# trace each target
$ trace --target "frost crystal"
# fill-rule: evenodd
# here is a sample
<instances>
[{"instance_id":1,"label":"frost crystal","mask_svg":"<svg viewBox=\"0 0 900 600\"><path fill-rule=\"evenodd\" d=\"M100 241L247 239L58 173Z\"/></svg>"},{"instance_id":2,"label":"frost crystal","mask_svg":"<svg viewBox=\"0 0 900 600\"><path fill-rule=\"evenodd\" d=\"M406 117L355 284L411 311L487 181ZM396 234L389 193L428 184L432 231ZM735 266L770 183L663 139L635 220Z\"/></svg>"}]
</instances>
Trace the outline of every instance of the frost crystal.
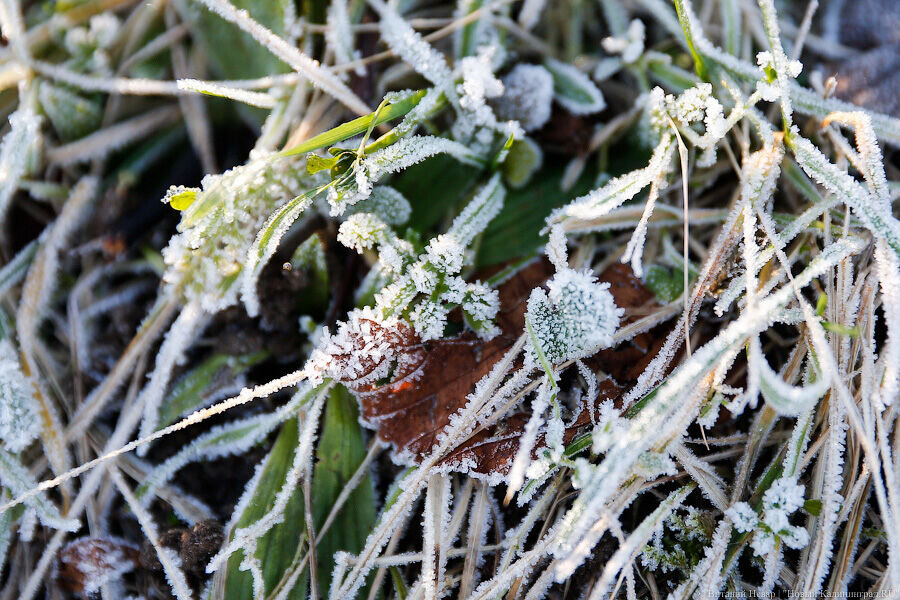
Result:
<instances>
[{"instance_id":1,"label":"frost crystal","mask_svg":"<svg viewBox=\"0 0 900 600\"><path fill-rule=\"evenodd\" d=\"M496 98L504 93L504 84L494 76L492 65L493 49L486 47L481 47L477 56L464 57L460 62L459 69L463 81L458 87L460 106L470 111L479 111L487 108L485 102L489 98Z\"/></svg>"},{"instance_id":2,"label":"frost crystal","mask_svg":"<svg viewBox=\"0 0 900 600\"><path fill-rule=\"evenodd\" d=\"M745 502L737 503L727 510L726 514L740 533L754 533L751 546L757 556L763 557L775 550L777 539L782 540L784 544L793 549L801 549L809 543L809 536L806 528L790 525L788 517L803 505L804 488L792 478L783 477L775 481L765 493L763 497L763 509L762 518Z\"/></svg>"},{"instance_id":3,"label":"frost crystal","mask_svg":"<svg viewBox=\"0 0 900 600\"><path fill-rule=\"evenodd\" d=\"M163 282L172 291L184 295L187 300L198 300L206 312L213 313L232 305L237 300L239 286L232 285L246 264L248 250L268 217L276 207L302 194L307 183L291 160L268 161L263 157L218 175L207 175L202 182L202 189L197 198L184 213L178 234L172 237L162 254L166 264Z\"/></svg>"},{"instance_id":4,"label":"frost crystal","mask_svg":"<svg viewBox=\"0 0 900 600\"><path fill-rule=\"evenodd\" d=\"M606 52L610 54L620 54L624 63L629 64L634 62L644 53L645 35L645 27L641 20L636 19L631 21L627 31L625 37L608 37L602 40L601 44Z\"/></svg>"},{"instance_id":5,"label":"frost crystal","mask_svg":"<svg viewBox=\"0 0 900 600\"><path fill-rule=\"evenodd\" d=\"M601 348L610 346L623 311L616 306L612 294L608 291L609 283L599 283L590 272L581 272L566 268L557 273L548 283L549 293L540 288L533 290L528 301L526 317L543 352L550 364L556 364L569 360L589 356ZM537 357L532 341L528 340L527 359L531 364L535 364Z\"/></svg>"},{"instance_id":6,"label":"frost crystal","mask_svg":"<svg viewBox=\"0 0 900 600\"><path fill-rule=\"evenodd\" d=\"M33 394L32 384L23 373L15 349L9 339L2 339L0 343L0 438L8 449L13 452L19 452L28 446L40 433L40 425L39 408Z\"/></svg>"},{"instance_id":7,"label":"frost crystal","mask_svg":"<svg viewBox=\"0 0 900 600\"><path fill-rule=\"evenodd\" d=\"M553 79L550 73L541 65L519 64L503 78L504 93L494 104L497 116L502 119L518 121L522 128L527 132L539 129L545 125L550 118L553 98Z\"/></svg>"}]
</instances>

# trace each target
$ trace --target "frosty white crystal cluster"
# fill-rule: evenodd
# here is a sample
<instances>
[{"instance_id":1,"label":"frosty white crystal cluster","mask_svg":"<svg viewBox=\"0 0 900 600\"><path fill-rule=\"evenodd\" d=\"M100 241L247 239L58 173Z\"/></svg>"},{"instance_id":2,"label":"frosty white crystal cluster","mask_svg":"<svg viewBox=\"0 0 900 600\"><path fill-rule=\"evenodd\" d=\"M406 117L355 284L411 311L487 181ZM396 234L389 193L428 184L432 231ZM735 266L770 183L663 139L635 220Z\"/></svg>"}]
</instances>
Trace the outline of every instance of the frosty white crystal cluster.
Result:
<instances>
[{"instance_id":1,"label":"frosty white crystal cluster","mask_svg":"<svg viewBox=\"0 0 900 600\"><path fill-rule=\"evenodd\" d=\"M388 375L391 366L395 360L402 360L410 355L405 351L415 339L408 324L394 317L384 317L370 306L350 312L345 322L340 323L335 334L324 332L317 348L312 352L306 366L312 384L317 385L326 377L339 381L360 385L374 382Z\"/></svg>"},{"instance_id":2,"label":"frosty white crystal cluster","mask_svg":"<svg viewBox=\"0 0 900 600\"><path fill-rule=\"evenodd\" d=\"M548 283L549 293L540 288L533 290L529 298L526 318L542 351L550 364L558 364L565 361L590 356L598 350L611 345L623 311L616 305L607 283L598 283L593 274L566 268L559 271ZM527 360L534 364L539 360L533 344L530 339L527 348Z\"/></svg>"},{"instance_id":3,"label":"frosty white crystal cluster","mask_svg":"<svg viewBox=\"0 0 900 600\"><path fill-rule=\"evenodd\" d=\"M608 37L602 40L601 44L606 52L610 54L620 54L623 62L627 64L633 63L643 54L645 45L645 27L642 21L635 19L631 21L624 37Z\"/></svg>"},{"instance_id":4,"label":"frosty white crystal cluster","mask_svg":"<svg viewBox=\"0 0 900 600\"><path fill-rule=\"evenodd\" d=\"M793 479L781 478L773 483L763 496L763 512L761 517L745 502L737 503L726 511L738 531L743 533L754 532L751 545L756 555L761 557L770 554L775 548L776 540L781 539L789 548L798 549L805 547L809 541L807 529L789 524L788 517L802 506L804 501L804 488Z\"/></svg>"},{"instance_id":5,"label":"frosty white crystal cluster","mask_svg":"<svg viewBox=\"0 0 900 600\"><path fill-rule=\"evenodd\" d=\"M118 37L121 27L121 21L113 13L107 12L92 16L87 27L72 27L65 31L63 40L65 48L72 56L74 65L97 73L108 75L112 73L110 58L108 52Z\"/></svg>"},{"instance_id":6,"label":"frosty white crystal cluster","mask_svg":"<svg viewBox=\"0 0 900 600\"><path fill-rule=\"evenodd\" d=\"M387 279L387 284L375 294L375 314L390 319L404 315L422 340L441 338L447 322L447 315L455 306L460 306L467 323L480 336L487 338L498 333L493 321L499 308L499 297L496 291L480 282L467 282L459 276L466 263L466 248L500 210L505 192L499 181L499 175L495 175L474 197L445 233L432 238L421 255L416 257L411 243L398 237L384 221L373 213L359 213L351 216L341 225L338 238L345 245L358 251L377 250L380 261L373 270L382 279Z\"/></svg>"},{"instance_id":7,"label":"frosty white crystal cluster","mask_svg":"<svg viewBox=\"0 0 900 600\"><path fill-rule=\"evenodd\" d=\"M537 130L544 126L550 118L553 98L553 80L551 75L543 66L528 64L517 64L503 79L504 91L502 97L497 100L495 104L496 113L500 119L517 121L526 132Z\"/></svg>"},{"instance_id":8,"label":"frosty white crystal cluster","mask_svg":"<svg viewBox=\"0 0 900 600\"><path fill-rule=\"evenodd\" d=\"M757 84L757 89L760 93L763 100L770 102L774 102L778 100L781 95L781 90L776 80L775 67L775 61L771 52L767 51L762 51L757 54L756 59L761 72L762 79ZM796 79L802 71L803 64L797 60L792 60L787 63L787 74L791 77Z\"/></svg>"},{"instance_id":9,"label":"frosty white crystal cluster","mask_svg":"<svg viewBox=\"0 0 900 600\"><path fill-rule=\"evenodd\" d=\"M269 161L262 157L218 175L207 175L202 182L202 188L193 204L185 213L185 218L191 219L186 227L183 219L179 234L172 237L168 245L162 252L166 267L163 278L164 284L189 300L198 300L207 312L213 313L233 304L237 300L238 286L232 285L247 261L247 253L258 232L274 209L289 200L303 193L309 184L298 172L293 162L288 160ZM207 203L211 205L209 211L194 218L193 209Z\"/></svg>"}]
</instances>

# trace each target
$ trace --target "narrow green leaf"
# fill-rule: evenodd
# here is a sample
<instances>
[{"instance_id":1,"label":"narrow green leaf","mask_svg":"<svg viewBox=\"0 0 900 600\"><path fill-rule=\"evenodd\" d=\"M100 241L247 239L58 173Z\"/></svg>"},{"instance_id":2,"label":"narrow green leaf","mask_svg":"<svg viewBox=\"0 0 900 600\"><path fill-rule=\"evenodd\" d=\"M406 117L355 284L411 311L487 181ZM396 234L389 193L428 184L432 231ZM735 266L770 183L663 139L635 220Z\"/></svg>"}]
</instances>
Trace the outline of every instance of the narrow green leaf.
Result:
<instances>
[{"instance_id":1,"label":"narrow green leaf","mask_svg":"<svg viewBox=\"0 0 900 600\"><path fill-rule=\"evenodd\" d=\"M274 156L281 157L292 156L309 152L332 145L349 138L364 133L370 128L392 120L406 114L416 106L425 94L425 89L416 92L399 102L386 106L376 114L374 113L357 118L316 136L305 142L293 147L284 150Z\"/></svg>"},{"instance_id":2,"label":"narrow green leaf","mask_svg":"<svg viewBox=\"0 0 900 600\"><path fill-rule=\"evenodd\" d=\"M316 453L318 461L315 468L312 492L312 506L317 528L322 526L338 497L364 459L367 451L362 429L359 423L357 402L343 386L336 386L332 391L327 406L322 434ZM328 597L335 552L346 551L356 554L361 551L368 535L374 526L376 517L374 497L370 477L366 475L350 496L328 531L317 542L318 577L320 586L320 597ZM364 598L368 595L364 591L360 596Z\"/></svg>"},{"instance_id":3,"label":"narrow green leaf","mask_svg":"<svg viewBox=\"0 0 900 600\"><path fill-rule=\"evenodd\" d=\"M260 538L256 554L262 564L264 581L267 592L272 590L280 581L283 573L291 566L305 532L304 505L302 489L298 487L292 495L286 507L283 520ZM296 418L286 422L266 460L252 497L235 525L233 531L249 526L259 520L271 509L293 463L293 456L298 444L298 424ZM245 600L253 597L253 587L251 573L238 569L243 557L243 551L238 551L228 559L224 595L225 600ZM289 596L289 600L305 600L306 574L300 577Z\"/></svg>"}]
</instances>

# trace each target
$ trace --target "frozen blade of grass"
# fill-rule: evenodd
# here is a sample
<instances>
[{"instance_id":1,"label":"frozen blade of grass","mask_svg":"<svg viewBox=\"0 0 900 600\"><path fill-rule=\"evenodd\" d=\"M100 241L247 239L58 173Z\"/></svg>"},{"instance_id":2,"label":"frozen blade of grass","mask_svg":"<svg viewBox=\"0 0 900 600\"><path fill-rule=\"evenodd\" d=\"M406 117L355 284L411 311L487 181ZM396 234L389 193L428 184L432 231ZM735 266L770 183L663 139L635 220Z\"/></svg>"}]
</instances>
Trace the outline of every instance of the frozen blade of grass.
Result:
<instances>
[{"instance_id":1,"label":"frozen blade of grass","mask_svg":"<svg viewBox=\"0 0 900 600\"><path fill-rule=\"evenodd\" d=\"M446 549L446 532L449 524L450 488L448 477L435 472L430 478L427 486L423 522L424 527L423 542L422 584L425 600L435 600L441 596L447 559Z\"/></svg>"},{"instance_id":2,"label":"frozen blade of grass","mask_svg":"<svg viewBox=\"0 0 900 600\"><path fill-rule=\"evenodd\" d=\"M582 491L562 521L559 538L554 542L554 555L565 560L566 568L557 570L557 579L573 571L583 560L588 549L573 554L579 542L586 537L592 524L603 510L604 505L627 475L640 454L667 437L677 433L694 410L698 392L704 389L702 382L716 365L720 356L743 345L747 338L768 328L779 311L794 297L793 286L785 286L760 300L753 311L746 311L712 340L694 352L693 356L682 364L655 392L634 419L630 420L628 430L616 440L604 459L591 474ZM796 286L803 287L845 258L862 250L864 244L860 241L847 238L830 245L795 278Z\"/></svg>"},{"instance_id":3,"label":"frozen blade of grass","mask_svg":"<svg viewBox=\"0 0 900 600\"><path fill-rule=\"evenodd\" d=\"M242 297L249 315L256 316L259 310L259 300L256 290L258 279L264 267L275 253L282 238L294 223L306 210L321 190L315 189L289 201L270 216L250 247L247 254L247 261L241 272L239 283Z\"/></svg>"},{"instance_id":4,"label":"frozen blade of grass","mask_svg":"<svg viewBox=\"0 0 900 600\"><path fill-rule=\"evenodd\" d=\"M470 594L475 583L476 571L483 559L479 549L485 545L488 525L490 520L490 514L488 496L490 489L486 484L480 483L477 486L476 498L471 510L468 523L468 537L466 547L466 553L462 576L460 581L459 598L467 598Z\"/></svg>"},{"instance_id":5,"label":"frozen blade of grass","mask_svg":"<svg viewBox=\"0 0 900 600\"><path fill-rule=\"evenodd\" d=\"M96 177L83 177L75 187L52 227L42 236L41 245L31 265L23 287L18 311L16 317L16 330L22 356L22 366L25 374L33 377L35 395L41 406L42 436L47 457L56 474L68 470L69 456L65 446L62 426L55 407L42 389L37 369L35 341L56 287L60 264L60 254L88 214L97 193L99 182Z\"/></svg>"},{"instance_id":6,"label":"frozen blade of grass","mask_svg":"<svg viewBox=\"0 0 900 600\"><path fill-rule=\"evenodd\" d=\"M159 350L154 368L148 383L135 402L143 407L143 418L140 429L139 437L146 437L156 430L159 417L159 411L173 370L178 362L182 361L185 353L205 327L209 317L197 302L192 302L185 306L170 328ZM149 446L144 446L138 449L138 456L146 455Z\"/></svg>"},{"instance_id":7,"label":"frozen blade of grass","mask_svg":"<svg viewBox=\"0 0 900 600\"><path fill-rule=\"evenodd\" d=\"M657 531L662 527L665 520L674 510L680 506L696 485L686 485L671 494L648 516L641 523L620 546L612 557L607 562L598 580L594 585L588 600L600 600L605 597L613 583L614 578L624 569L631 569L630 565L634 562L643 547L653 535Z\"/></svg>"},{"instance_id":8,"label":"frozen blade of grass","mask_svg":"<svg viewBox=\"0 0 900 600\"><path fill-rule=\"evenodd\" d=\"M160 108L98 131L76 141L48 150L47 157L49 162L64 166L86 162L103 157L130 144L175 122L179 116L179 111L176 107L169 106Z\"/></svg>"},{"instance_id":9,"label":"frozen blade of grass","mask_svg":"<svg viewBox=\"0 0 900 600\"><path fill-rule=\"evenodd\" d=\"M355 38L351 26L349 11L347 0L334 0L329 4L327 20L328 25L325 35L326 41L334 53L337 65L350 62L360 58L359 53L354 49ZM365 74L365 68L359 64L355 70L357 75L361 76Z\"/></svg>"},{"instance_id":10,"label":"frozen blade of grass","mask_svg":"<svg viewBox=\"0 0 900 600\"><path fill-rule=\"evenodd\" d=\"M848 174L829 161L809 140L798 135L792 135L786 138L786 142L793 152L798 163L811 178L844 201L876 236L883 239L895 253L900 254L900 224L887 210L882 202L872 202L865 188Z\"/></svg>"},{"instance_id":11,"label":"frozen blade of grass","mask_svg":"<svg viewBox=\"0 0 900 600\"><path fill-rule=\"evenodd\" d=\"M666 173L670 168L675 149L674 137L666 132L656 147L647 167L629 173L609 181L606 185L578 198L569 204L553 211L547 220L548 227L561 222L566 230L580 230L579 223L602 217L635 196L662 173Z\"/></svg>"},{"instance_id":12,"label":"frozen blade of grass","mask_svg":"<svg viewBox=\"0 0 900 600\"><path fill-rule=\"evenodd\" d=\"M276 99L270 94L223 86L215 82L209 82L188 78L183 78L176 81L177 89L184 91L205 95L230 99L260 108L271 109L276 106Z\"/></svg>"},{"instance_id":13,"label":"frozen blade of grass","mask_svg":"<svg viewBox=\"0 0 900 600\"><path fill-rule=\"evenodd\" d=\"M261 441L282 422L291 416L302 403L309 400L310 392L295 394L294 398L287 404L273 412L254 416L218 426L197 438L187 446L148 473L135 491L136 496L145 506L152 500L157 488L169 481L174 474L190 462L202 460L210 460L243 452Z\"/></svg>"},{"instance_id":14,"label":"frozen blade of grass","mask_svg":"<svg viewBox=\"0 0 900 600\"><path fill-rule=\"evenodd\" d=\"M252 18L246 10L239 10L226 0L197 0L211 11L227 21L236 25L251 35L254 39L316 86L358 114L364 115L370 112L370 108L333 73L264 26Z\"/></svg>"},{"instance_id":15,"label":"frozen blade of grass","mask_svg":"<svg viewBox=\"0 0 900 600\"><path fill-rule=\"evenodd\" d=\"M9 117L10 129L3 137L0 147L0 216L5 216L8 210L14 194L18 189L20 181L26 173L29 154L40 137L41 118L32 108L23 106L17 110Z\"/></svg>"},{"instance_id":16,"label":"frozen blade of grass","mask_svg":"<svg viewBox=\"0 0 900 600\"><path fill-rule=\"evenodd\" d=\"M452 72L444 56L431 47L402 17L392 5L387 4L381 0L369 0L369 4L381 16L380 27L383 41L399 56L443 92L446 97L454 106L458 105L458 97Z\"/></svg>"},{"instance_id":17,"label":"frozen blade of grass","mask_svg":"<svg viewBox=\"0 0 900 600\"><path fill-rule=\"evenodd\" d=\"M253 79L209 81L194 80L190 87L197 86L197 90L180 89L178 80L159 80L139 78L115 77L102 77L82 74L62 66L36 60L28 62L30 67L45 77L65 83L82 90L119 95L158 96L177 96L190 93L203 93L202 89L253 90L295 85L301 78L297 73L291 73L265 76Z\"/></svg>"},{"instance_id":18,"label":"frozen blade of grass","mask_svg":"<svg viewBox=\"0 0 900 600\"><path fill-rule=\"evenodd\" d=\"M5 488L15 495L20 494L35 487L35 483L27 468L21 464L17 458L0 446L0 480ZM26 505L37 513L38 518L42 524L48 527L69 532L77 531L80 526L78 519L66 518L62 515L57 507L41 493L31 498Z\"/></svg>"},{"instance_id":19,"label":"frozen blade of grass","mask_svg":"<svg viewBox=\"0 0 900 600\"><path fill-rule=\"evenodd\" d=\"M822 500L820 518L814 522L814 534L810 546L812 550L809 555L806 562L798 571L798 583L795 589L801 590L805 593L814 596L820 592L826 575L830 567L834 541L837 532L839 511L844 500L841 490L843 485L844 454L847 428L844 411L838 403L830 403L828 413L828 421L829 429L828 438L822 459L825 463L821 489L818 497Z\"/></svg>"},{"instance_id":20,"label":"frozen blade of grass","mask_svg":"<svg viewBox=\"0 0 900 600\"><path fill-rule=\"evenodd\" d=\"M723 490L725 489L724 483L715 472L710 464L703 460L696 457L687 449L682 442L670 444L671 453L685 468L700 488L701 492L719 509L724 512L728 507L728 501Z\"/></svg>"},{"instance_id":21,"label":"frozen blade of grass","mask_svg":"<svg viewBox=\"0 0 900 600\"><path fill-rule=\"evenodd\" d=\"M142 529L156 552L172 590L178 600L191 600L193 596L184 573L180 567L180 557L170 548L165 547L160 543L158 532L150 514L138 501L118 469L114 468L109 472L113 481L140 524Z\"/></svg>"},{"instance_id":22,"label":"frozen blade of grass","mask_svg":"<svg viewBox=\"0 0 900 600\"><path fill-rule=\"evenodd\" d=\"M15 256L0 269L0 297L4 296L15 286L24 279L31 264L40 246L38 240L33 240L23 248L17 252Z\"/></svg>"}]
</instances>

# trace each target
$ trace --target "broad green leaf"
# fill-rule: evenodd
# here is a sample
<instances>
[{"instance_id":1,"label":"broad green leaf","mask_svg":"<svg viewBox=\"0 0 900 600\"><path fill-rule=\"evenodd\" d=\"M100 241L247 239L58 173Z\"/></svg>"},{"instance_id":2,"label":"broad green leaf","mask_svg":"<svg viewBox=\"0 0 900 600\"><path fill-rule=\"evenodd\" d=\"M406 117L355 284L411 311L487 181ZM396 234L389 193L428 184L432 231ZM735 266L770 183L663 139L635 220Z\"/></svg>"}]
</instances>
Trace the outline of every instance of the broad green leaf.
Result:
<instances>
[{"instance_id":1,"label":"broad green leaf","mask_svg":"<svg viewBox=\"0 0 900 600\"><path fill-rule=\"evenodd\" d=\"M654 264L647 266L644 278L644 283L654 294L661 303L669 303L682 296L684 287L683 270L675 268L668 268L661 265Z\"/></svg>"},{"instance_id":2,"label":"broad green leaf","mask_svg":"<svg viewBox=\"0 0 900 600\"><path fill-rule=\"evenodd\" d=\"M283 573L291 567L305 531L304 504L302 488L298 487L292 495L286 507L283 520L266 533L258 542L257 554L262 564L264 581L267 592L272 590L282 578ZM295 418L286 422L264 464L262 473L256 485L252 498L237 521L233 530L237 530L251 525L260 519L271 509L293 463L293 456L298 444L298 424ZM252 577L249 572L238 570L243 557L243 551L238 551L228 559L224 595L224 600L245 600L253 597ZM306 577L303 573L287 598L291 600L305 600Z\"/></svg>"},{"instance_id":3,"label":"broad green leaf","mask_svg":"<svg viewBox=\"0 0 900 600\"><path fill-rule=\"evenodd\" d=\"M215 354L210 357L184 375L172 388L160 407L158 429L165 427L173 422L181 416L198 408L204 397L217 379L229 381L244 373L253 366L266 358L267 354L263 351L239 356L233 356L225 354Z\"/></svg>"},{"instance_id":4,"label":"broad green leaf","mask_svg":"<svg viewBox=\"0 0 900 600\"><path fill-rule=\"evenodd\" d=\"M322 526L336 500L365 457L367 451L362 430L358 420L357 402L343 386L336 386L332 391L326 408L324 426L316 454L318 461L315 467L312 492L313 512L317 528ZM320 589L320 597L327 598L334 564L334 554L341 550L356 554L362 550L368 535L374 527L376 518L374 496L370 478L367 474L350 496L328 531L318 539L317 548L318 574ZM364 591L360 597L368 595Z\"/></svg>"},{"instance_id":5,"label":"broad green leaf","mask_svg":"<svg viewBox=\"0 0 900 600\"><path fill-rule=\"evenodd\" d=\"M285 72L290 68L258 42L235 25L226 21L197 2L175 2L177 8L184 8L184 17L190 26L193 39L199 41L206 49L206 54L216 74L225 79L250 79ZM236 8L247 10L252 17L277 35L284 36L285 12L293 9L288 5L293 0L229 0Z\"/></svg>"},{"instance_id":6,"label":"broad green leaf","mask_svg":"<svg viewBox=\"0 0 900 600\"><path fill-rule=\"evenodd\" d=\"M501 169L505 179L511 188L516 189L522 188L529 182L536 171L541 167L543 160L543 154L539 146L532 140L526 137L520 140L514 140L511 146Z\"/></svg>"},{"instance_id":7,"label":"broad green leaf","mask_svg":"<svg viewBox=\"0 0 900 600\"><path fill-rule=\"evenodd\" d=\"M571 65L549 58L544 61L543 66L551 73L554 83L554 99L571 113L579 115L592 114L603 110L606 105L602 94L589 77Z\"/></svg>"},{"instance_id":8,"label":"broad green leaf","mask_svg":"<svg viewBox=\"0 0 900 600\"><path fill-rule=\"evenodd\" d=\"M391 185L410 201L413 210L409 224L410 228L422 232L429 230L439 222L450 210L454 209L461 200L474 186L477 181L479 170L474 167L460 163L448 155L437 155L407 169L393 179Z\"/></svg>"},{"instance_id":9,"label":"broad green leaf","mask_svg":"<svg viewBox=\"0 0 900 600\"><path fill-rule=\"evenodd\" d=\"M593 181L593 173L586 171L571 189L563 191L560 186L564 170L563 165L553 165L544 168L534 175L529 185L522 189L511 189L507 191L502 211L492 221L483 235L476 263L480 267L488 266L499 263L530 253L545 242L540 233L552 209L557 208L590 191Z\"/></svg>"}]
</instances>

